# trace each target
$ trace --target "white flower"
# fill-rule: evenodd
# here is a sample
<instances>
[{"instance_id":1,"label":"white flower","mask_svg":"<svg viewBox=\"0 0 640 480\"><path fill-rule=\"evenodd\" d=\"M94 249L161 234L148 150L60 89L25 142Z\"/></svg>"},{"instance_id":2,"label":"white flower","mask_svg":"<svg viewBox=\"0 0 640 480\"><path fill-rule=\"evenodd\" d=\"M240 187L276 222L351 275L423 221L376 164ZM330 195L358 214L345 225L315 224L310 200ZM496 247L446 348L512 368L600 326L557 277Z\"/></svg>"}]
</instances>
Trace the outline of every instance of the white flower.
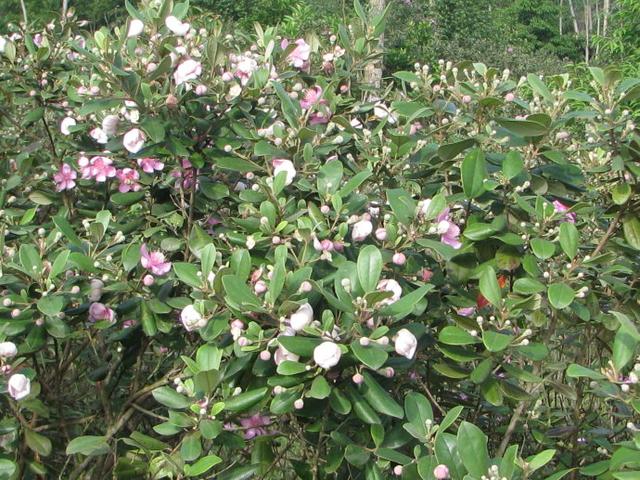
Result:
<instances>
[{"instance_id":1,"label":"white flower","mask_svg":"<svg viewBox=\"0 0 640 480\"><path fill-rule=\"evenodd\" d=\"M392 296L381 301L381 304L389 305L399 300L402 294L402 288L396 280L390 279L384 279L379 282L377 286L377 290L382 291L387 291L392 292Z\"/></svg>"},{"instance_id":2,"label":"white flower","mask_svg":"<svg viewBox=\"0 0 640 480\"><path fill-rule=\"evenodd\" d=\"M366 219L364 219L359 221L353 225L352 233L352 237L353 241L362 241L368 237L372 233L373 229L372 222Z\"/></svg>"},{"instance_id":3,"label":"white flower","mask_svg":"<svg viewBox=\"0 0 640 480\"><path fill-rule=\"evenodd\" d=\"M315 347L313 355L314 360L320 367L328 370L338 364L341 356L341 351L338 345L330 341L326 341Z\"/></svg>"},{"instance_id":4,"label":"white flower","mask_svg":"<svg viewBox=\"0 0 640 480\"><path fill-rule=\"evenodd\" d=\"M123 140L123 144L126 150L132 153L136 153L141 150L145 143L146 137L143 131L139 129L135 128L126 133Z\"/></svg>"},{"instance_id":5,"label":"white flower","mask_svg":"<svg viewBox=\"0 0 640 480\"><path fill-rule=\"evenodd\" d=\"M181 321L186 330L189 331L197 330L206 326L208 322L196 309L194 305L188 305L182 310L180 315Z\"/></svg>"},{"instance_id":6,"label":"white flower","mask_svg":"<svg viewBox=\"0 0 640 480\"><path fill-rule=\"evenodd\" d=\"M173 75L177 86L188 81L193 80L199 77L202 72L202 68L201 63L196 61L192 59L187 59L180 64L177 68Z\"/></svg>"},{"instance_id":7,"label":"white flower","mask_svg":"<svg viewBox=\"0 0 640 480\"><path fill-rule=\"evenodd\" d=\"M15 344L13 342L7 341L8 342L4 342L0 343L0 358L9 358L14 357L17 353L17 348Z\"/></svg>"},{"instance_id":8,"label":"white flower","mask_svg":"<svg viewBox=\"0 0 640 480\"><path fill-rule=\"evenodd\" d=\"M119 119L117 115L107 115L102 122L102 129L107 136L115 136L118 127Z\"/></svg>"},{"instance_id":9,"label":"white flower","mask_svg":"<svg viewBox=\"0 0 640 480\"><path fill-rule=\"evenodd\" d=\"M71 117L65 117L62 121L60 126L60 130L62 134L66 136L71 134L69 128L76 125L77 123L75 119Z\"/></svg>"},{"instance_id":10,"label":"white flower","mask_svg":"<svg viewBox=\"0 0 640 480\"><path fill-rule=\"evenodd\" d=\"M141 20L137 19L133 19L130 23L127 35L128 38L136 37L142 33L144 29L144 24Z\"/></svg>"},{"instance_id":11,"label":"white flower","mask_svg":"<svg viewBox=\"0 0 640 480\"><path fill-rule=\"evenodd\" d=\"M417 214L422 216L426 215L429 208L432 200L428 198L418 202L418 210Z\"/></svg>"},{"instance_id":12,"label":"white flower","mask_svg":"<svg viewBox=\"0 0 640 480\"><path fill-rule=\"evenodd\" d=\"M395 339L395 352L411 360L414 357L417 346L417 340L413 333L406 329L402 329L397 332Z\"/></svg>"},{"instance_id":13,"label":"white flower","mask_svg":"<svg viewBox=\"0 0 640 480\"><path fill-rule=\"evenodd\" d=\"M30 381L25 375L21 374L13 374L10 378L8 382L8 392L15 400L19 400L29 395L30 391Z\"/></svg>"},{"instance_id":14,"label":"white flower","mask_svg":"<svg viewBox=\"0 0 640 480\"><path fill-rule=\"evenodd\" d=\"M103 144L107 143L108 139L107 135L102 129L98 127L91 130L89 134L97 143Z\"/></svg>"},{"instance_id":15,"label":"white flower","mask_svg":"<svg viewBox=\"0 0 640 480\"><path fill-rule=\"evenodd\" d=\"M7 41L4 37L0 36L0 53L2 53L4 52L6 47Z\"/></svg>"},{"instance_id":16,"label":"white flower","mask_svg":"<svg viewBox=\"0 0 640 480\"><path fill-rule=\"evenodd\" d=\"M292 328L296 331L302 330L312 322L314 313L312 308L309 303L305 303L299 307L297 311L291 315L290 320L290 324Z\"/></svg>"},{"instance_id":17,"label":"white flower","mask_svg":"<svg viewBox=\"0 0 640 480\"><path fill-rule=\"evenodd\" d=\"M286 176L285 185L290 185L295 177L297 173L293 164L290 160L282 159L273 159L272 164L274 168L274 176L276 176L281 172L286 172Z\"/></svg>"},{"instance_id":18,"label":"white flower","mask_svg":"<svg viewBox=\"0 0 640 480\"><path fill-rule=\"evenodd\" d=\"M394 124L396 121L396 117L392 114L387 106L383 103L377 103L374 107L374 114L377 118L381 120L386 118L389 124Z\"/></svg>"},{"instance_id":19,"label":"white flower","mask_svg":"<svg viewBox=\"0 0 640 480\"><path fill-rule=\"evenodd\" d=\"M280 345L274 354L274 361L277 366L285 360L294 361L299 361L299 356L290 352L285 348Z\"/></svg>"},{"instance_id":20,"label":"white flower","mask_svg":"<svg viewBox=\"0 0 640 480\"><path fill-rule=\"evenodd\" d=\"M179 19L174 16L168 16L165 20L165 24L169 30L173 33L178 36L182 36L186 35L190 28L190 24L181 22Z\"/></svg>"}]
</instances>

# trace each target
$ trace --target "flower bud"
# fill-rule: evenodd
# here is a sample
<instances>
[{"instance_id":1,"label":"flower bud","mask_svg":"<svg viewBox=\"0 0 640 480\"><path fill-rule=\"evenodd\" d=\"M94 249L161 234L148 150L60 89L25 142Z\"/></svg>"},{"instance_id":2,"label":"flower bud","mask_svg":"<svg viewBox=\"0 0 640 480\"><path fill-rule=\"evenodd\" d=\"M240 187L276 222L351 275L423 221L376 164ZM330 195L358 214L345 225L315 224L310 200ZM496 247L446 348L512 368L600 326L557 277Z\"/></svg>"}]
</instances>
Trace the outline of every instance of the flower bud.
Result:
<instances>
[{"instance_id":1,"label":"flower bud","mask_svg":"<svg viewBox=\"0 0 640 480\"><path fill-rule=\"evenodd\" d=\"M143 277L143 284L148 287L153 285L155 283L155 279L153 275L149 274L148 274Z\"/></svg>"},{"instance_id":2,"label":"flower bud","mask_svg":"<svg viewBox=\"0 0 640 480\"><path fill-rule=\"evenodd\" d=\"M401 266L405 264L406 262L406 256L402 253L398 252L393 255L392 260L395 265Z\"/></svg>"},{"instance_id":3,"label":"flower bud","mask_svg":"<svg viewBox=\"0 0 640 480\"><path fill-rule=\"evenodd\" d=\"M396 335L394 344L396 353L410 359L414 357L417 346L417 340L413 333L406 329L400 329Z\"/></svg>"},{"instance_id":4,"label":"flower bud","mask_svg":"<svg viewBox=\"0 0 640 480\"><path fill-rule=\"evenodd\" d=\"M297 311L292 314L290 318L290 324L294 331L301 331L313 321L313 309L307 302L299 307Z\"/></svg>"},{"instance_id":5,"label":"flower bud","mask_svg":"<svg viewBox=\"0 0 640 480\"><path fill-rule=\"evenodd\" d=\"M330 341L326 341L314 348L313 356L314 360L320 367L328 370L338 364L341 356L341 351L338 345Z\"/></svg>"},{"instance_id":6,"label":"flower bud","mask_svg":"<svg viewBox=\"0 0 640 480\"><path fill-rule=\"evenodd\" d=\"M12 342L8 341L4 342L0 342L0 358L4 359L13 357L17 355L17 349L16 345Z\"/></svg>"},{"instance_id":7,"label":"flower bud","mask_svg":"<svg viewBox=\"0 0 640 480\"><path fill-rule=\"evenodd\" d=\"M21 374L15 374L10 377L7 385L10 396L16 400L20 400L25 397L29 395L30 391L30 381L25 375Z\"/></svg>"}]
</instances>

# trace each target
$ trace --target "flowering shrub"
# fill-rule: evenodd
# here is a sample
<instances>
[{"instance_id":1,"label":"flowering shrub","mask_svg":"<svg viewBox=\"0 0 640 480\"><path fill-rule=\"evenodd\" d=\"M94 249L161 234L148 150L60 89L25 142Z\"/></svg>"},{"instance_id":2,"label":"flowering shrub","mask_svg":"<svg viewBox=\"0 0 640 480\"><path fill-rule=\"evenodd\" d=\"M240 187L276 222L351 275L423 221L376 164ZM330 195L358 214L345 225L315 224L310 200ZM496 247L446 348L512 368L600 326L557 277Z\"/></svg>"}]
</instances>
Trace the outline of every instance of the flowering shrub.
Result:
<instances>
[{"instance_id":1,"label":"flowering shrub","mask_svg":"<svg viewBox=\"0 0 640 480\"><path fill-rule=\"evenodd\" d=\"M1 214L0 400L2 404L0 478L123 478L420 478L425 479L636 478L640 469L639 393L637 272L640 268L638 134L627 105L640 95L640 79L622 79L615 69L593 69L589 90L572 91L570 76L512 78L483 64L443 64L437 73L421 67L399 73L379 92L363 79L365 67L378 56L375 36L383 18L370 18L356 1L359 23L328 38L282 39L272 27L251 35L227 33L221 24L188 16L188 4L167 1L129 9L129 23L87 35L72 16L40 33L18 30L1 42Z\"/></svg>"}]
</instances>

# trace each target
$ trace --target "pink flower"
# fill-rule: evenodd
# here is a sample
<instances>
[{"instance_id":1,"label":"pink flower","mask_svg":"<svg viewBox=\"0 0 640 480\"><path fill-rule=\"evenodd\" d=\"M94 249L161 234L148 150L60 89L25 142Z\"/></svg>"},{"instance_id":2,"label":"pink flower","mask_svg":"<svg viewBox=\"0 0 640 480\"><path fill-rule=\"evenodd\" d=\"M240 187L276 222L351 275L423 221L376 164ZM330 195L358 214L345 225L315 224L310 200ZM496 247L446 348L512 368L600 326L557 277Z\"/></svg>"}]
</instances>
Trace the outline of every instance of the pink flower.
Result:
<instances>
[{"instance_id":1,"label":"pink flower","mask_svg":"<svg viewBox=\"0 0 640 480\"><path fill-rule=\"evenodd\" d=\"M195 170L190 162L186 159L181 159L182 169L177 169L172 171L170 175L177 179L182 178L182 189L189 189L193 184L195 180L196 182Z\"/></svg>"},{"instance_id":2,"label":"pink flower","mask_svg":"<svg viewBox=\"0 0 640 480\"><path fill-rule=\"evenodd\" d=\"M441 235L441 242L445 244L449 245L455 249L461 248L462 244L459 240L460 228L450 220L449 212L449 208L447 208L435 219L438 221L437 228L437 233Z\"/></svg>"},{"instance_id":3,"label":"pink flower","mask_svg":"<svg viewBox=\"0 0 640 480\"><path fill-rule=\"evenodd\" d=\"M110 323L114 323L116 318L116 314L113 310L101 303L95 302L90 305L89 310L89 322L95 322L105 320L109 321Z\"/></svg>"},{"instance_id":4,"label":"pink flower","mask_svg":"<svg viewBox=\"0 0 640 480\"><path fill-rule=\"evenodd\" d=\"M159 251L148 252L146 244L143 244L140 249L141 255L141 263L144 268L151 271L155 275L161 276L169 272L172 266L171 262L167 262L163 253Z\"/></svg>"},{"instance_id":5,"label":"pink flower","mask_svg":"<svg viewBox=\"0 0 640 480\"><path fill-rule=\"evenodd\" d=\"M461 316L468 317L474 314L475 311L475 307L464 307L456 310L456 313Z\"/></svg>"},{"instance_id":6,"label":"pink flower","mask_svg":"<svg viewBox=\"0 0 640 480\"><path fill-rule=\"evenodd\" d=\"M139 174L136 170L129 168L125 168L120 170L117 170L116 175L120 183L119 188L119 192L124 193L131 191L138 191L142 188L138 182L139 178Z\"/></svg>"},{"instance_id":7,"label":"pink flower","mask_svg":"<svg viewBox=\"0 0 640 480\"><path fill-rule=\"evenodd\" d=\"M290 65L300 69L304 67L307 61L309 60L311 51L311 47L306 43L304 39L299 39L295 41L296 46L292 52L288 55L287 59Z\"/></svg>"},{"instance_id":8,"label":"pink flower","mask_svg":"<svg viewBox=\"0 0 640 480\"><path fill-rule=\"evenodd\" d=\"M323 91L321 87L316 85L316 86L310 88L305 91L303 99L300 102L301 107L306 110L317 104L321 99Z\"/></svg>"},{"instance_id":9,"label":"pink flower","mask_svg":"<svg viewBox=\"0 0 640 480\"><path fill-rule=\"evenodd\" d=\"M89 134L91 138L92 138L98 143L102 144L106 144L108 141L108 137L106 133L102 128L97 127L93 129L92 129Z\"/></svg>"},{"instance_id":10,"label":"pink flower","mask_svg":"<svg viewBox=\"0 0 640 480\"><path fill-rule=\"evenodd\" d=\"M78 164L81 166L82 178L85 179L94 179L98 182L105 182L107 178L115 177L116 173L116 168L112 166L112 160L106 157L100 156L95 156L89 160L85 157L81 157Z\"/></svg>"},{"instance_id":11,"label":"pink flower","mask_svg":"<svg viewBox=\"0 0 640 480\"><path fill-rule=\"evenodd\" d=\"M245 429L244 436L245 440L249 440L257 436L268 434L268 433L264 427L271 424L271 419L267 416L263 416L256 414L248 418L240 419L241 426Z\"/></svg>"},{"instance_id":12,"label":"pink flower","mask_svg":"<svg viewBox=\"0 0 640 480\"><path fill-rule=\"evenodd\" d=\"M56 183L56 191L71 190L76 186L75 180L77 177L77 173L70 165L65 163L58 172L54 174L54 179Z\"/></svg>"},{"instance_id":13,"label":"pink flower","mask_svg":"<svg viewBox=\"0 0 640 480\"><path fill-rule=\"evenodd\" d=\"M199 77L202 72L202 68L201 63L196 61L192 59L189 59L184 61L179 65L174 73L174 79L177 86L190 80L194 80Z\"/></svg>"},{"instance_id":14,"label":"pink flower","mask_svg":"<svg viewBox=\"0 0 640 480\"><path fill-rule=\"evenodd\" d=\"M164 167L164 163L163 163L156 159L150 157L146 157L137 160L138 166L146 173L152 173L155 171L162 171Z\"/></svg>"},{"instance_id":15,"label":"pink flower","mask_svg":"<svg viewBox=\"0 0 640 480\"><path fill-rule=\"evenodd\" d=\"M124 136L123 140L123 144L126 150L132 153L136 153L143 148L146 136L142 130L135 128L127 132Z\"/></svg>"},{"instance_id":16,"label":"pink flower","mask_svg":"<svg viewBox=\"0 0 640 480\"><path fill-rule=\"evenodd\" d=\"M561 213L569 211L569 207L568 207L556 199L554 202L553 200L553 205L556 213ZM566 213L565 217L564 217L566 221L571 223L575 223L577 218L576 213L572 212L568 212L570 213Z\"/></svg>"}]
</instances>

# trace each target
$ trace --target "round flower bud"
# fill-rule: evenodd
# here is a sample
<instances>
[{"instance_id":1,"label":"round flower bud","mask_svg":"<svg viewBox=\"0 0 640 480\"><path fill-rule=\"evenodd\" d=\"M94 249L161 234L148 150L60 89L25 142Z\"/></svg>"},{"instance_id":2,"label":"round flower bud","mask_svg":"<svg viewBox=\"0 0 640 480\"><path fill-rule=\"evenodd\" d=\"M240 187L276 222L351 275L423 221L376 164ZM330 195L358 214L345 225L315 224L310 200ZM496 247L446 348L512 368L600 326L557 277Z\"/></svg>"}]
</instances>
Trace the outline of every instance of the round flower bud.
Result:
<instances>
[{"instance_id":1,"label":"round flower bud","mask_svg":"<svg viewBox=\"0 0 640 480\"><path fill-rule=\"evenodd\" d=\"M364 377L359 373L357 373L352 376L352 381L357 385L359 385L363 383L364 379Z\"/></svg>"},{"instance_id":2,"label":"round flower bud","mask_svg":"<svg viewBox=\"0 0 640 480\"><path fill-rule=\"evenodd\" d=\"M153 285L155 283L155 279L153 275L149 274L148 274L144 276L143 280L143 284L148 287Z\"/></svg>"},{"instance_id":3,"label":"round flower bud","mask_svg":"<svg viewBox=\"0 0 640 480\"><path fill-rule=\"evenodd\" d=\"M329 214L331 210L329 206L327 205L322 205L320 209L323 214L325 215Z\"/></svg>"},{"instance_id":4,"label":"round flower bud","mask_svg":"<svg viewBox=\"0 0 640 480\"><path fill-rule=\"evenodd\" d=\"M413 333L406 329L400 329L396 335L394 344L396 353L405 357L409 359L413 358L415 354L417 346L417 340Z\"/></svg>"},{"instance_id":5,"label":"round flower bud","mask_svg":"<svg viewBox=\"0 0 640 480\"><path fill-rule=\"evenodd\" d=\"M271 357L271 352L270 354L269 350L264 350L260 352L259 356L262 361L269 361Z\"/></svg>"},{"instance_id":6,"label":"round flower bud","mask_svg":"<svg viewBox=\"0 0 640 480\"><path fill-rule=\"evenodd\" d=\"M299 289L300 292L307 293L311 291L313 287L312 288L312 284L308 281L303 281Z\"/></svg>"},{"instance_id":7,"label":"round flower bud","mask_svg":"<svg viewBox=\"0 0 640 480\"><path fill-rule=\"evenodd\" d=\"M321 367L328 370L338 364L342 353L338 345L330 341L326 341L315 347L313 354L314 361Z\"/></svg>"},{"instance_id":8,"label":"round flower bud","mask_svg":"<svg viewBox=\"0 0 640 480\"><path fill-rule=\"evenodd\" d=\"M13 305L13 301L9 298L4 298L2 303L4 307L9 307Z\"/></svg>"},{"instance_id":9,"label":"round flower bud","mask_svg":"<svg viewBox=\"0 0 640 480\"><path fill-rule=\"evenodd\" d=\"M444 480L449 478L449 470L447 466L443 464L440 464L434 468L433 474L436 479L439 480Z\"/></svg>"},{"instance_id":10,"label":"round flower bud","mask_svg":"<svg viewBox=\"0 0 640 480\"><path fill-rule=\"evenodd\" d=\"M400 465L396 465L393 469L393 473L398 476L402 475L403 471L403 467Z\"/></svg>"},{"instance_id":11,"label":"round flower bud","mask_svg":"<svg viewBox=\"0 0 640 480\"><path fill-rule=\"evenodd\" d=\"M25 397L29 395L30 391L30 381L25 375L21 374L13 374L10 378L7 385L10 396L16 400L20 400Z\"/></svg>"},{"instance_id":12,"label":"round flower bud","mask_svg":"<svg viewBox=\"0 0 640 480\"><path fill-rule=\"evenodd\" d=\"M387 236L387 231L385 228L381 227L377 229L376 228L375 235L376 239L380 241L382 241L386 240Z\"/></svg>"},{"instance_id":13,"label":"round flower bud","mask_svg":"<svg viewBox=\"0 0 640 480\"><path fill-rule=\"evenodd\" d=\"M294 331L301 331L313 321L313 309L307 302L299 307L297 311L292 314L290 318L290 324Z\"/></svg>"},{"instance_id":14,"label":"round flower bud","mask_svg":"<svg viewBox=\"0 0 640 480\"><path fill-rule=\"evenodd\" d=\"M207 321L196 309L194 305L187 305L181 312L180 318L182 323L184 327L187 331L191 331L202 328L207 325Z\"/></svg>"},{"instance_id":15,"label":"round flower bud","mask_svg":"<svg viewBox=\"0 0 640 480\"><path fill-rule=\"evenodd\" d=\"M395 370L391 367L387 367L384 371L384 375L388 378L392 378L395 374Z\"/></svg>"},{"instance_id":16,"label":"round flower bud","mask_svg":"<svg viewBox=\"0 0 640 480\"><path fill-rule=\"evenodd\" d=\"M393 255L392 260L395 265L401 266L405 264L406 262L406 256L402 253L398 252Z\"/></svg>"},{"instance_id":17,"label":"round flower bud","mask_svg":"<svg viewBox=\"0 0 640 480\"><path fill-rule=\"evenodd\" d=\"M255 293L259 295L267 291L267 287L266 283L262 280L258 280L254 285L254 289Z\"/></svg>"},{"instance_id":18,"label":"round flower bud","mask_svg":"<svg viewBox=\"0 0 640 480\"><path fill-rule=\"evenodd\" d=\"M302 409L304 406L304 400L300 398L294 401L294 408L298 410Z\"/></svg>"},{"instance_id":19,"label":"round flower bud","mask_svg":"<svg viewBox=\"0 0 640 480\"><path fill-rule=\"evenodd\" d=\"M17 349L16 345L12 342L8 341L4 342L0 342L0 358L4 358L4 359L13 357L17 355Z\"/></svg>"}]
</instances>

